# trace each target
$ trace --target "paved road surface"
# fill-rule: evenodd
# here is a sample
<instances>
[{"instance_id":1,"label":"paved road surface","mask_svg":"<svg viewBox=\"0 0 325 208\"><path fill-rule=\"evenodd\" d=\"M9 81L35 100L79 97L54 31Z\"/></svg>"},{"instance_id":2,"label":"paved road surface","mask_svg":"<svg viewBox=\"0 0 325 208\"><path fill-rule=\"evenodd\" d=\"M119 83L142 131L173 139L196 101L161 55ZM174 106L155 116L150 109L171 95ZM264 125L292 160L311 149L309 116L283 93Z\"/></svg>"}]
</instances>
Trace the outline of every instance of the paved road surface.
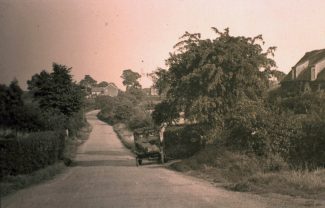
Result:
<instances>
[{"instance_id":1,"label":"paved road surface","mask_svg":"<svg viewBox=\"0 0 325 208\"><path fill-rule=\"evenodd\" d=\"M195 207L243 208L284 207L288 205L281 205L281 202L271 202L259 196L249 194L230 192L220 188L217 188L202 180L183 175L173 171L168 170L156 164L148 164L140 167L136 167L134 157L128 150L124 148L114 132L111 126L107 125L96 118L96 112L92 112L87 115L88 120L94 128L90 135L89 140L80 147L76 159L76 166L69 168L63 173L59 175L52 180L27 188L7 197L2 200L2 208L62 208L93 208L110 207L114 208L141 207L182 207L186 208Z\"/></svg>"}]
</instances>

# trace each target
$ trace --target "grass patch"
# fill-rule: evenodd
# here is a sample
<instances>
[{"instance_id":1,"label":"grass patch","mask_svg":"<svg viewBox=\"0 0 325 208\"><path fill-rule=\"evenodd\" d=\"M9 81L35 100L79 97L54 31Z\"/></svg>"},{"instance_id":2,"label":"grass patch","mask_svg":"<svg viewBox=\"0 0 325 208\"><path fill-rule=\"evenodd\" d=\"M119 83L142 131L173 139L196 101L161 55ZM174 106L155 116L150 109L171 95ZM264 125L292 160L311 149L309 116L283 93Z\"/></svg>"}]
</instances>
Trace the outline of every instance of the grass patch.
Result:
<instances>
[{"instance_id":1,"label":"grass patch","mask_svg":"<svg viewBox=\"0 0 325 208\"><path fill-rule=\"evenodd\" d=\"M1 197L5 196L11 193L20 189L28 187L28 186L36 184L46 180L52 179L54 176L60 173L64 170L65 170L66 166L61 162L47 167L43 169L41 169L30 174L24 175L10 176L6 176L2 179L0 183L1 187L0 192L1 190Z\"/></svg>"},{"instance_id":2,"label":"grass patch","mask_svg":"<svg viewBox=\"0 0 325 208\"><path fill-rule=\"evenodd\" d=\"M121 123L116 123L118 124L113 125L113 128L119 138L125 147L129 149L134 152L135 150L135 148L133 136L133 132L129 130L125 124Z\"/></svg>"},{"instance_id":3,"label":"grass patch","mask_svg":"<svg viewBox=\"0 0 325 208\"><path fill-rule=\"evenodd\" d=\"M76 137L71 137L67 138L65 142L64 161L66 165L70 165L73 159L75 158L78 146L84 143L88 138L92 130L92 126L88 123L86 123L86 125L79 130L76 135Z\"/></svg>"},{"instance_id":4,"label":"grass patch","mask_svg":"<svg viewBox=\"0 0 325 208\"><path fill-rule=\"evenodd\" d=\"M259 173L255 174L247 179L244 183L248 184L252 190L259 191L267 190L269 192L275 193L279 193L294 196L299 196L308 198L312 198L325 199L325 169L318 169L313 171L301 170L297 170L283 171L271 173Z\"/></svg>"},{"instance_id":5,"label":"grass patch","mask_svg":"<svg viewBox=\"0 0 325 208\"><path fill-rule=\"evenodd\" d=\"M265 158L258 158L254 156L244 155L240 153L232 152L216 147L208 147L189 158L176 163L171 164L172 169L182 172L186 172L191 175L206 179L212 182L221 184L229 190L245 192L249 191L257 193L278 193L286 195L315 199L325 199L325 169L318 169L313 171L301 170L290 170L284 161L280 157L276 156Z\"/></svg>"}]
</instances>

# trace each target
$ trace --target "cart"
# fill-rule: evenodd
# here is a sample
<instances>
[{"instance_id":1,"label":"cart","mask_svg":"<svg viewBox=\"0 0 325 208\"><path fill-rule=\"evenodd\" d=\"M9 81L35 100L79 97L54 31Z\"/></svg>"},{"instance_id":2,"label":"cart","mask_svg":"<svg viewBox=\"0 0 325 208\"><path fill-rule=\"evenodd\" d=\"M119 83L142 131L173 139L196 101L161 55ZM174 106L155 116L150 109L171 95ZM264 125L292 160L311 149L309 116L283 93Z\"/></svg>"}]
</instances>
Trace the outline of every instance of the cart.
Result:
<instances>
[{"instance_id":1,"label":"cart","mask_svg":"<svg viewBox=\"0 0 325 208\"><path fill-rule=\"evenodd\" d=\"M134 133L135 152L136 154L136 164L137 166L142 165L143 158L144 159L153 160L157 160L157 161L162 163L162 165L165 161L165 155L163 145L161 141L160 140L159 134L159 130L155 129L156 128L151 128L145 127L147 128L140 128L135 130Z\"/></svg>"}]
</instances>

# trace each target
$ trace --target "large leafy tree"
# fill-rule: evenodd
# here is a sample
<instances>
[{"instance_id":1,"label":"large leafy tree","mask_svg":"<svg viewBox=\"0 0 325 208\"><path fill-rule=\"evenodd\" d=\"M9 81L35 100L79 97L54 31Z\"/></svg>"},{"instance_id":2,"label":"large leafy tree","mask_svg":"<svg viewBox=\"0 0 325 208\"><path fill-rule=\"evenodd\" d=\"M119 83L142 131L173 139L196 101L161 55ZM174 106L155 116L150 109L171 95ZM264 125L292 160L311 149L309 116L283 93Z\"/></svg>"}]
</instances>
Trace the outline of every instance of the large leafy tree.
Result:
<instances>
[{"instance_id":1,"label":"large leafy tree","mask_svg":"<svg viewBox=\"0 0 325 208\"><path fill-rule=\"evenodd\" d=\"M222 117L233 108L239 100L246 99L257 100L263 96L268 86L268 76L270 69L276 65L272 58L275 47L271 47L263 52L262 45L264 42L261 35L252 38L240 36L230 36L228 27L224 32L219 32L216 28L212 28L218 36L214 39L201 39L200 34L191 34L187 32L181 37L181 42L175 45L176 52L170 54L170 58L166 61L168 69L167 71L157 71L158 78L155 84L161 86L161 83L168 83L167 94L163 105L171 105L176 107L177 112L185 112L186 118L197 122L211 125L222 124ZM174 111L165 111L167 112L153 113L161 116L158 118L177 118ZM161 114L172 112L171 116ZM157 108L157 110L166 108Z\"/></svg>"},{"instance_id":2,"label":"large leafy tree","mask_svg":"<svg viewBox=\"0 0 325 208\"><path fill-rule=\"evenodd\" d=\"M81 87L72 80L71 69L63 65L53 63L53 71L50 73L43 71L40 73L33 76L31 80L28 81L28 89L33 93L34 99L38 102L40 107L45 110L50 109L57 110L69 117L74 113L79 111L81 109L83 101L83 93Z\"/></svg>"},{"instance_id":3,"label":"large leafy tree","mask_svg":"<svg viewBox=\"0 0 325 208\"><path fill-rule=\"evenodd\" d=\"M123 85L126 86L126 90L129 90L131 88L137 88L137 89L141 88L141 86L138 80L142 76L139 73L135 72L130 69L125 69L127 70L124 70L121 76L121 77L123 80Z\"/></svg>"}]
</instances>

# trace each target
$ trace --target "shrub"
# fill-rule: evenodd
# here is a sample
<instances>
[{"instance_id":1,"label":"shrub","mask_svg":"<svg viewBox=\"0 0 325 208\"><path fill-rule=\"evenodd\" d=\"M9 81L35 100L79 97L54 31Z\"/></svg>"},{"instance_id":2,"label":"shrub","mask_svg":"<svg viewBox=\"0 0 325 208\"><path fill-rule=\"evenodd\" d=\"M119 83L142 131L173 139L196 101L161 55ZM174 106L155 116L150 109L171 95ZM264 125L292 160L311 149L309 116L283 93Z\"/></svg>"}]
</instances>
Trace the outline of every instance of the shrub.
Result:
<instances>
[{"instance_id":1,"label":"shrub","mask_svg":"<svg viewBox=\"0 0 325 208\"><path fill-rule=\"evenodd\" d=\"M171 126L166 128L164 135L164 141L165 149L167 157L170 157L175 159L178 158L185 158L190 156L200 150L201 144L201 137L202 133L199 127L200 126L191 125L193 126Z\"/></svg>"},{"instance_id":2,"label":"shrub","mask_svg":"<svg viewBox=\"0 0 325 208\"><path fill-rule=\"evenodd\" d=\"M325 149L324 151L325 143L325 120L321 120L314 117L304 122L302 129L303 135L298 138L292 139L291 143L292 148L290 150L290 161L294 166L303 168L308 167L308 168L325 167Z\"/></svg>"},{"instance_id":3,"label":"shrub","mask_svg":"<svg viewBox=\"0 0 325 208\"><path fill-rule=\"evenodd\" d=\"M253 153L258 156L262 156L279 155L285 159L290 158L290 153L296 144L295 144L304 134L302 130L303 122L306 118L305 116L289 114L277 114L272 112L260 103L256 102L243 102L237 106L225 120L225 130L223 135L226 145L231 149L245 153Z\"/></svg>"},{"instance_id":4,"label":"shrub","mask_svg":"<svg viewBox=\"0 0 325 208\"><path fill-rule=\"evenodd\" d=\"M27 174L39 169L47 166L54 163L59 160L63 159L64 143L65 137L63 132L58 132L49 131L45 132L30 133L27 138L5 139L0 139L1 159L1 177L8 175Z\"/></svg>"},{"instance_id":5,"label":"shrub","mask_svg":"<svg viewBox=\"0 0 325 208\"><path fill-rule=\"evenodd\" d=\"M86 125L86 121L83 117L83 113L81 112L77 112L79 113L75 113L68 119L66 128L69 130L69 136L77 136L79 130Z\"/></svg>"},{"instance_id":6,"label":"shrub","mask_svg":"<svg viewBox=\"0 0 325 208\"><path fill-rule=\"evenodd\" d=\"M145 127L152 126L153 123L151 117L149 113L144 112L144 110L142 109L136 109L134 114L131 117L127 123L129 128L132 130L137 129L135 128L140 128Z\"/></svg>"}]
</instances>

